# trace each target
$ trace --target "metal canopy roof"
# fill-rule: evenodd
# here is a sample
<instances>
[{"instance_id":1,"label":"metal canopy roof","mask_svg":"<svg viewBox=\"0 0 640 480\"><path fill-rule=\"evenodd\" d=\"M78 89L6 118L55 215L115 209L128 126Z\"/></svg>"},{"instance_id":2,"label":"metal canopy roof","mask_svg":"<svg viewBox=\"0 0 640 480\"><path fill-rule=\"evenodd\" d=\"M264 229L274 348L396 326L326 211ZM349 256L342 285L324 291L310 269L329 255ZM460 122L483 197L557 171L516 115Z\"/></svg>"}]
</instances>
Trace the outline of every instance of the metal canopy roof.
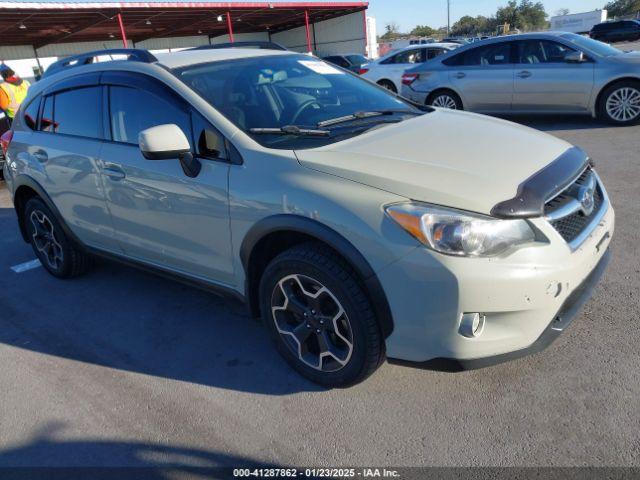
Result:
<instances>
[{"instance_id":1,"label":"metal canopy roof","mask_svg":"<svg viewBox=\"0 0 640 480\"><path fill-rule=\"evenodd\" d=\"M274 33L305 25L305 11L309 16L309 21L313 23L365 10L369 7L367 2L166 2L120 2L60 3L38 2L0 2L0 45L32 45L36 48L55 43L91 41L104 41L120 37L117 13L121 14L127 38L136 42L152 38L203 35L217 36L227 34L227 11L231 14L233 33L266 32Z\"/></svg>"}]
</instances>

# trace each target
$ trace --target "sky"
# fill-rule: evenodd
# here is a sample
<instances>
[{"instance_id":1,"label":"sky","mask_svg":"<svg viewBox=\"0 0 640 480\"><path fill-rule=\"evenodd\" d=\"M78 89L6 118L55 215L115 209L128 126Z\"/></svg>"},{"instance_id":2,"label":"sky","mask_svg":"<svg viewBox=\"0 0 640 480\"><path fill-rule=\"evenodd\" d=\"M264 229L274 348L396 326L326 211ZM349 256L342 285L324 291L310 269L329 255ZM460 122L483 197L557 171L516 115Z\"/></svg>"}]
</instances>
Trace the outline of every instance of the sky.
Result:
<instances>
[{"instance_id":1,"label":"sky","mask_svg":"<svg viewBox=\"0 0 640 480\"><path fill-rule=\"evenodd\" d=\"M447 25L447 15L446 0L369 0L370 5L369 14L377 19L378 34L384 33L384 26L392 21L398 23L402 31L410 31L416 24L428 25L434 28ZM480 15L489 16L495 14L497 8L506 4L508 0L451 0L451 17L452 24L464 15L476 16ZM603 7L607 0L542 0L548 13L553 16L559 9L566 8L575 13L590 11Z\"/></svg>"}]
</instances>

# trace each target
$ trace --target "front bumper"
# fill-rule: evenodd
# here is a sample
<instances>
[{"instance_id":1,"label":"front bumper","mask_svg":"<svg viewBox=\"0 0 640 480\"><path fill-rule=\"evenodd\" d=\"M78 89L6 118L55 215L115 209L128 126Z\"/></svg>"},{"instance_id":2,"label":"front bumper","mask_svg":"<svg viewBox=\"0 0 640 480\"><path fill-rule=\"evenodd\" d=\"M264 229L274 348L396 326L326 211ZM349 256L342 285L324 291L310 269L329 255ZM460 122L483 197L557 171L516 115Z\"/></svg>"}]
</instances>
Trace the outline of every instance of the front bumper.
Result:
<instances>
[{"instance_id":1,"label":"front bumper","mask_svg":"<svg viewBox=\"0 0 640 480\"><path fill-rule=\"evenodd\" d=\"M520 358L542 351L552 344L562 332L566 330L585 304L591 297L596 286L604 274L610 262L611 253L608 249L596 267L582 284L577 287L565 301L560 310L536 341L528 347L515 351L493 356L470 360L447 358L437 358L423 362L409 362L396 359L389 359L389 362L413 367L439 371L454 372L484 368Z\"/></svg>"},{"instance_id":2,"label":"front bumper","mask_svg":"<svg viewBox=\"0 0 640 480\"><path fill-rule=\"evenodd\" d=\"M377 273L388 299L394 321L394 330L387 340L387 357L393 361L411 362L421 366L451 370L482 367L525 355L543 349L563 330L588 298L608 262L608 247L614 232L615 214L610 205L604 216L579 248L573 251L545 219L535 219L531 222L551 241L547 244L539 244L519 250L503 258L475 259L443 256L421 247ZM477 312L486 318L482 334L475 338L467 338L459 333L461 314ZM556 323L559 316L564 320Z\"/></svg>"}]
</instances>

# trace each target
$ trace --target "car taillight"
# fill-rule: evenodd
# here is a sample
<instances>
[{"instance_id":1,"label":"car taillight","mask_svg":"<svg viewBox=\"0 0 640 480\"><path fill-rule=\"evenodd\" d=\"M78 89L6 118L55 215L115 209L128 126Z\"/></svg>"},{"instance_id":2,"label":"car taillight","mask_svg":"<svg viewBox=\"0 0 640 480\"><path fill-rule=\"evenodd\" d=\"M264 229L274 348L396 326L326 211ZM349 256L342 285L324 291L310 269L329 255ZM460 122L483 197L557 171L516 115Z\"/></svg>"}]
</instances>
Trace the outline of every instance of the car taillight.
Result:
<instances>
[{"instance_id":1,"label":"car taillight","mask_svg":"<svg viewBox=\"0 0 640 480\"><path fill-rule=\"evenodd\" d=\"M412 74L404 73L402 79L402 83L405 85L410 85L419 78L419 74Z\"/></svg>"},{"instance_id":2,"label":"car taillight","mask_svg":"<svg viewBox=\"0 0 640 480\"><path fill-rule=\"evenodd\" d=\"M7 130L0 138L0 145L2 149L2 151L5 156L6 157L9 146L13 136L13 131L11 130Z\"/></svg>"},{"instance_id":3,"label":"car taillight","mask_svg":"<svg viewBox=\"0 0 640 480\"><path fill-rule=\"evenodd\" d=\"M358 73L360 74L358 75L362 75L365 74L370 70L366 68L360 68Z\"/></svg>"}]
</instances>

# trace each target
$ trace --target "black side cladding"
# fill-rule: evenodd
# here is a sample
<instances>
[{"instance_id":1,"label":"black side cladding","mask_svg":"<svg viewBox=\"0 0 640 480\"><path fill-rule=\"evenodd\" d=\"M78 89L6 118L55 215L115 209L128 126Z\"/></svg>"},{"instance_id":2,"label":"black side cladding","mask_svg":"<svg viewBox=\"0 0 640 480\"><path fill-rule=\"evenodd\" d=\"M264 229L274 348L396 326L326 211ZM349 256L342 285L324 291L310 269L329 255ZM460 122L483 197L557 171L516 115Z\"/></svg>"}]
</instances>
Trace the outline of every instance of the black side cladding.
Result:
<instances>
[{"instance_id":1,"label":"black side cladding","mask_svg":"<svg viewBox=\"0 0 640 480\"><path fill-rule=\"evenodd\" d=\"M586 153L574 146L549 165L532 176L519 185L517 195L513 198L499 203L492 208L491 215L498 218L510 219L517 218L530 218L543 216L546 201L558 194L580 174L591 162Z\"/></svg>"}]
</instances>

